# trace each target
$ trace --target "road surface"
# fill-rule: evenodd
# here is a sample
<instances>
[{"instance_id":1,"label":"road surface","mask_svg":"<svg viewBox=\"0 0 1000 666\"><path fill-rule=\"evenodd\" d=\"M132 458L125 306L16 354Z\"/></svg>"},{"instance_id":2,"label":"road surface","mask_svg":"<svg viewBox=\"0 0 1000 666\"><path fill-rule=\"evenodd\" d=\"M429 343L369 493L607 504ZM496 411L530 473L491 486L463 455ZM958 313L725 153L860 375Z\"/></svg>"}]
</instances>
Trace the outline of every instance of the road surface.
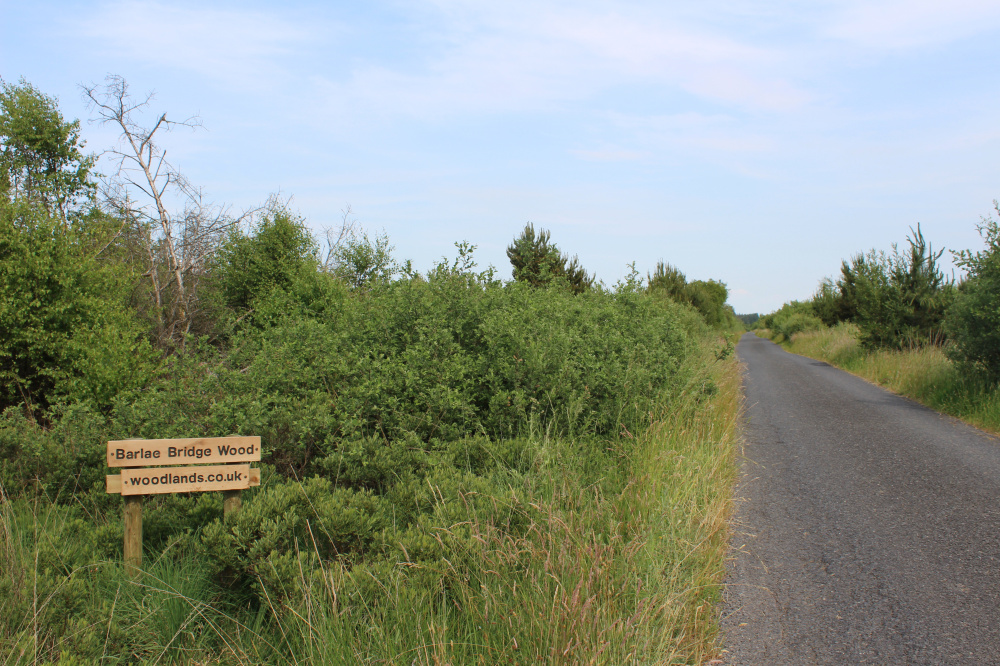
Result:
<instances>
[{"instance_id":1,"label":"road surface","mask_svg":"<svg viewBox=\"0 0 1000 666\"><path fill-rule=\"evenodd\" d=\"M1000 440L820 362L788 353L772 343L746 333L736 350L746 366L747 434L742 478L738 486L729 576L722 619L726 663L750 666L821 664L1000 664Z\"/></svg>"}]
</instances>

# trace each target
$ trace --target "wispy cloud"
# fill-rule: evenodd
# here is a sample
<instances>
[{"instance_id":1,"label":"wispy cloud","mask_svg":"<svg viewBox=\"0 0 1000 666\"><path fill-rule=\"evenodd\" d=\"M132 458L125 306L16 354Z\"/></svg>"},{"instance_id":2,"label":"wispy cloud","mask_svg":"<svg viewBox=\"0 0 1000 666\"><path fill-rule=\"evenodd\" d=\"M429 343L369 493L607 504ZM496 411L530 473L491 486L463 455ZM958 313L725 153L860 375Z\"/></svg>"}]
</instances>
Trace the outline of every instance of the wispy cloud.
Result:
<instances>
[{"instance_id":1,"label":"wispy cloud","mask_svg":"<svg viewBox=\"0 0 1000 666\"><path fill-rule=\"evenodd\" d=\"M603 149L599 150L574 150L570 151L571 154L585 161L604 162L612 162L633 161L642 159L646 154L638 151L615 149Z\"/></svg>"},{"instance_id":2,"label":"wispy cloud","mask_svg":"<svg viewBox=\"0 0 1000 666\"><path fill-rule=\"evenodd\" d=\"M315 26L286 19L287 13L269 12L241 8L220 9L185 3L164 3L153 0L124 0L103 4L83 17L72 16L72 30L122 58L176 70L185 70L239 87L253 86L281 75L280 61L304 41L316 39Z\"/></svg>"},{"instance_id":3,"label":"wispy cloud","mask_svg":"<svg viewBox=\"0 0 1000 666\"><path fill-rule=\"evenodd\" d=\"M620 86L642 86L653 92L687 93L695 98L745 109L783 111L798 108L811 98L783 74L782 52L744 43L720 33L686 25L666 14L635 9L623 13L607 6L573 6L557 3L514 2L498 5L458 2L437 3L419 19L431 24L422 34L433 35L418 61L374 64L363 60L346 75L337 71L322 78L331 112L364 111L432 117L451 117L468 112L543 111L582 101L588 101Z\"/></svg>"},{"instance_id":4,"label":"wispy cloud","mask_svg":"<svg viewBox=\"0 0 1000 666\"><path fill-rule=\"evenodd\" d=\"M867 47L879 49L901 49L942 44L1000 27L1000 4L993 0L866 0L862 2L852 0L845 3L828 30L829 35Z\"/></svg>"}]
</instances>

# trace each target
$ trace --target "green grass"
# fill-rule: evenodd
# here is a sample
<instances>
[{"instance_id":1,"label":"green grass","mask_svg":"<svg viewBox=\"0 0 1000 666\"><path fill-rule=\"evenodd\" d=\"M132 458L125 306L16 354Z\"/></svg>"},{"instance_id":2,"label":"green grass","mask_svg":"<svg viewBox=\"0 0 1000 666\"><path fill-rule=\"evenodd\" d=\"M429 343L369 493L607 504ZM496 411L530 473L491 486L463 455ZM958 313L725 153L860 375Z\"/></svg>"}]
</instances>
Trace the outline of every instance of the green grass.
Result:
<instances>
[{"instance_id":1,"label":"green grass","mask_svg":"<svg viewBox=\"0 0 1000 666\"><path fill-rule=\"evenodd\" d=\"M268 585L268 572L258 572L266 602L255 607L232 595L213 574L196 534L179 537L159 553L148 552L144 573L134 580L118 559L100 559L102 533L112 534L119 515L96 515L82 503L60 504L4 498L0 513L0 666L57 662L74 664L165 663L276 664L699 664L718 654L716 612L723 577L740 407L740 374L734 359L717 359L715 348L704 347L683 390L663 404L648 429L606 441L607 455L629 457L622 478L586 469L587 443L536 432L529 438L533 461L527 473L512 469L499 471L508 490L490 497L526 523L518 532L506 529L471 495L439 493L434 515L449 517L427 531L444 556L434 563L416 556L381 565L318 558L313 543L297 543L298 559L267 564L294 569L294 591ZM324 538L317 524L314 540Z\"/></svg>"},{"instance_id":2,"label":"green grass","mask_svg":"<svg viewBox=\"0 0 1000 666\"><path fill-rule=\"evenodd\" d=\"M930 346L898 351L870 351L859 345L856 326L842 324L832 328L795 334L789 341L775 335L773 339L791 352L826 361L899 394L913 399L929 407L956 417L985 430L1000 434L1000 391L975 378L963 375L940 347ZM769 331L757 332L764 337L772 337Z\"/></svg>"}]
</instances>

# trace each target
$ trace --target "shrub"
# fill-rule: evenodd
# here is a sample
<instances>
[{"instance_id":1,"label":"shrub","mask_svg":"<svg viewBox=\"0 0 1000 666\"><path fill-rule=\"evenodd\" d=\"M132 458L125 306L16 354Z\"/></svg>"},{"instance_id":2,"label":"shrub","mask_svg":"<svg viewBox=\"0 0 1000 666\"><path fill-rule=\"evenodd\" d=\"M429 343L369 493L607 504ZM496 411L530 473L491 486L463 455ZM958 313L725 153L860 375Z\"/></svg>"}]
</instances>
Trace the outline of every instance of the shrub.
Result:
<instances>
[{"instance_id":1,"label":"shrub","mask_svg":"<svg viewBox=\"0 0 1000 666\"><path fill-rule=\"evenodd\" d=\"M992 382L1000 380L1000 224L990 216L984 219L979 229L986 246L985 250L974 253L967 251L956 253L956 264L968 270L968 277L958 290L954 302L947 312L946 328L953 342L947 351L950 357L972 371L985 377Z\"/></svg>"},{"instance_id":2,"label":"shrub","mask_svg":"<svg viewBox=\"0 0 1000 666\"><path fill-rule=\"evenodd\" d=\"M250 309L257 299L275 289L288 290L302 273L315 273L318 263L316 244L302 220L283 207L272 202L260 216L251 232L247 233L240 229L234 229L220 250L216 268L221 289L227 305L240 312Z\"/></svg>"},{"instance_id":3,"label":"shrub","mask_svg":"<svg viewBox=\"0 0 1000 666\"><path fill-rule=\"evenodd\" d=\"M860 329L860 342L868 348L899 348L943 341L943 321L945 312L954 294L953 284L945 278L936 262L944 250L935 253L925 240L918 226L907 239L910 252L903 254L894 246L891 253L873 251L853 258L851 267L855 279L856 321Z\"/></svg>"},{"instance_id":4,"label":"shrub","mask_svg":"<svg viewBox=\"0 0 1000 666\"><path fill-rule=\"evenodd\" d=\"M803 313L793 313L786 316L776 318L772 330L788 339L797 333L818 330L824 328L824 324L819 318L809 314Z\"/></svg>"},{"instance_id":5,"label":"shrub","mask_svg":"<svg viewBox=\"0 0 1000 666\"><path fill-rule=\"evenodd\" d=\"M128 280L118 265L98 262L85 234L48 215L40 207L25 203L8 203L0 199L0 411L11 405L22 405L37 416L50 404L60 399L87 401L104 408L118 392L144 382L155 367L155 356L134 313L127 306Z\"/></svg>"}]
</instances>

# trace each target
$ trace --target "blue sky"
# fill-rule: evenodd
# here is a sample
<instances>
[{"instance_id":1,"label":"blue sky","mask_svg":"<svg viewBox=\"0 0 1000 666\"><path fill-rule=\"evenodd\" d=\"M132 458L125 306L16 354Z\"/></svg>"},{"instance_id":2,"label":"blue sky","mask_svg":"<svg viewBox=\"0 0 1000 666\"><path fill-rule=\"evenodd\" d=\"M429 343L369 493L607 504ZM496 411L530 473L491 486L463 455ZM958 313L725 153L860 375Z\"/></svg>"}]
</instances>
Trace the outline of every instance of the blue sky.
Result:
<instances>
[{"instance_id":1,"label":"blue sky","mask_svg":"<svg viewBox=\"0 0 1000 666\"><path fill-rule=\"evenodd\" d=\"M528 221L552 231L553 240L609 285L624 276L631 261L644 273L662 257L694 279L723 279L737 312L771 311L787 300L805 298L851 254L900 242L917 222L937 248L979 248L976 224L1000 194L1000 0L901 0L701 0L697 2L468 2L461 0L390 2L24 2L0 0L0 77L12 82L22 77L58 99L65 115L83 120L88 149L100 151L115 140L108 129L91 124L77 85L120 73L136 92L156 91L153 109L179 119L197 113L206 129L163 136L171 160L213 200L241 209L258 205L278 191L318 230L337 225L347 204L365 229L388 233L399 257L425 269L462 239L478 245L477 259L510 275L504 249Z\"/></svg>"}]
</instances>

